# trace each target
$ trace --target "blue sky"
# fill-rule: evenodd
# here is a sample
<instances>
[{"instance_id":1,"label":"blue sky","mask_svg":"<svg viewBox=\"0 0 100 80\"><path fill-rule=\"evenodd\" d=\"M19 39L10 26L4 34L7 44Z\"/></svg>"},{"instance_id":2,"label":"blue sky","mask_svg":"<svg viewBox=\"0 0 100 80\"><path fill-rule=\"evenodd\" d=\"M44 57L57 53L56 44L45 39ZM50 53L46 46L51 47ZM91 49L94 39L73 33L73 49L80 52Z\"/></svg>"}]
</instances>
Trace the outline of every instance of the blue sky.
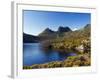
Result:
<instances>
[{"instance_id":1,"label":"blue sky","mask_svg":"<svg viewBox=\"0 0 100 80\"><path fill-rule=\"evenodd\" d=\"M72 12L74 13L70 12L57 12L45 11L41 11L27 10L23 10L23 24L24 32L28 34L37 35L42 32L45 28L49 28L55 31L57 31L58 27L60 26L64 26L64 27L68 26L69 27L73 30L82 28L83 27L87 24L90 24L91 22L91 14L89 13L76 13Z\"/></svg>"}]
</instances>

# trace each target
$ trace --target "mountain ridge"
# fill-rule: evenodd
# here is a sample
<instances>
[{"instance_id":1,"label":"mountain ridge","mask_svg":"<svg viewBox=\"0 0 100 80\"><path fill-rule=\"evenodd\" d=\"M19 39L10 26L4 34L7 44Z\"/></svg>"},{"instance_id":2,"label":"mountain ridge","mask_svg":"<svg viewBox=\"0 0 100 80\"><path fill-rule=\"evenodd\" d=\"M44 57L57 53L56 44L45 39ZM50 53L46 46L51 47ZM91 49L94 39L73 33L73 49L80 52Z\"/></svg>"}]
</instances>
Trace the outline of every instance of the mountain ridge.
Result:
<instances>
[{"instance_id":1,"label":"mountain ridge","mask_svg":"<svg viewBox=\"0 0 100 80\"><path fill-rule=\"evenodd\" d=\"M89 33L91 24L86 24L83 29L78 29L77 31L73 31L68 27L59 26L57 31L53 31L52 29L48 28L44 29L44 31L43 31L37 36L32 35L24 33L23 34L23 42L26 43L32 43L33 41L33 43L46 40L55 39L58 37L66 37L67 38L77 36L75 37L80 36L86 36L90 35L90 31Z\"/></svg>"}]
</instances>

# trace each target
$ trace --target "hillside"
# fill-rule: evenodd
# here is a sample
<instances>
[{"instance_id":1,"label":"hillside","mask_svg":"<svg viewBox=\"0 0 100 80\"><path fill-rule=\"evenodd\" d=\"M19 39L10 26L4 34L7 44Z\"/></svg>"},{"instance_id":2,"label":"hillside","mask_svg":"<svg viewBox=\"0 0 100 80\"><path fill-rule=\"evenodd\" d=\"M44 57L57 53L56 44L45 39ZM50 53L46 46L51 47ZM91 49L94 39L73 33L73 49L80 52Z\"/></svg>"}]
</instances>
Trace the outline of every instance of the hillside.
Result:
<instances>
[{"instance_id":1,"label":"hillside","mask_svg":"<svg viewBox=\"0 0 100 80\"><path fill-rule=\"evenodd\" d=\"M91 44L90 40L91 26L90 24L86 24L88 25L84 26L84 28L74 31L64 32L65 33L61 36L56 37L55 39L51 40L44 41L43 45L45 45L43 47L47 49L49 48L58 49L68 49L75 50L80 48L84 49L82 50L85 51L89 52L90 50L90 44L91 46L90 42Z\"/></svg>"},{"instance_id":2,"label":"hillside","mask_svg":"<svg viewBox=\"0 0 100 80\"><path fill-rule=\"evenodd\" d=\"M39 42L39 37L35 36L29 34L23 33L23 42L26 43L34 43Z\"/></svg>"},{"instance_id":3,"label":"hillside","mask_svg":"<svg viewBox=\"0 0 100 80\"><path fill-rule=\"evenodd\" d=\"M47 28L43 31L40 33L38 37L39 37L43 40L55 39L56 38L59 36L63 36L65 32L68 32L73 31L68 27L59 26L58 30L56 31L50 30L52 29Z\"/></svg>"},{"instance_id":4,"label":"hillside","mask_svg":"<svg viewBox=\"0 0 100 80\"><path fill-rule=\"evenodd\" d=\"M50 40L58 41L62 41L68 39L75 39L79 38L77 39L82 38L87 38L88 37L89 39L90 35L91 27L90 26L92 25L88 24L85 26L84 27L84 28L74 31L73 31L68 27L59 26L57 31L54 31L48 28L47 28L43 31L37 36L32 35L24 33L23 34L23 42L26 43L32 43L44 41L45 43L45 39L47 42L47 40L51 41Z\"/></svg>"},{"instance_id":5,"label":"hillside","mask_svg":"<svg viewBox=\"0 0 100 80\"><path fill-rule=\"evenodd\" d=\"M45 30L41 32L38 36L41 40L46 40L55 38L57 34L56 33L56 32L48 28L45 29Z\"/></svg>"}]
</instances>

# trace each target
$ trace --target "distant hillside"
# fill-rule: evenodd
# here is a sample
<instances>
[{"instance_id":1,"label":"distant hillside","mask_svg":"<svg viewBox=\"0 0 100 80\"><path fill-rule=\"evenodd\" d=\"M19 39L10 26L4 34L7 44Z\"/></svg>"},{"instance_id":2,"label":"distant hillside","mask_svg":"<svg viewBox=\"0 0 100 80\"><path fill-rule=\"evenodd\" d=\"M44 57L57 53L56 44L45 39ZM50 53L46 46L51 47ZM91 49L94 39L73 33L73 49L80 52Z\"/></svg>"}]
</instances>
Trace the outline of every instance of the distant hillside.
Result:
<instances>
[{"instance_id":1,"label":"distant hillside","mask_svg":"<svg viewBox=\"0 0 100 80\"><path fill-rule=\"evenodd\" d=\"M86 24L88 25L84 26L84 28L74 31L70 32L65 32L64 35L65 38L79 38L86 37L90 37L91 31L90 33L91 29L91 25L90 24Z\"/></svg>"},{"instance_id":2,"label":"distant hillside","mask_svg":"<svg viewBox=\"0 0 100 80\"><path fill-rule=\"evenodd\" d=\"M23 42L26 43L35 43L39 41L39 37L31 35L24 33L23 34Z\"/></svg>"},{"instance_id":3,"label":"distant hillside","mask_svg":"<svg viewBox=\"0 0 100 80\"><path fill-rule=\"evenodd\" d=\"M85 29L90 28L91 24L87 24L84 28Z\"/></svg>"},{"instance_id":4,"label":"distant hillside","mask_svg":"<svg viewBox=\"0 0 100 80\"><path fill-rule=\"evenodd\" d=\"M48 28L47 28L42 32L39 34L39 37L45 39L53 39L58 37L59 36L64 36L62 35L66 32L68 32L73 31L68 27L64 27L60 26L57 31L54 31Z\"/></svg>"},{"instance_id":5,"label":"distant hillside","mask_svg":"<svg viewBox=\"0 0 100 80\"><path fill-rule=\"evenodd\" d=\"M75 38L79 38L90 37L91 26L92 25L88 24L84 26L84 28L74 31L73 31L68 27L66 27L60 26L57 31L54 31L48 28L47 28L43 31L37 36L31 35L24 33L23 34L23 42L26 43L33 43L47 40L58 39L58 38L62 39L66 39L73 38L74 39Z\"/></svg>"},{"instance_id":6,"label":"distant hillside","mask_svg":"<svg viewBox=\"0 0 100 80\"><path fill-rule=\"evenodd\" d=\"M56 37L56 32L48 28L45 29L45 30L41 32L38 36L42 41L45 40L51 39Z\"/></svg>"},{"instance_id":7,"label":"distant hillside","mask_svg":"<svg viewBox=\"0 0 100 80\"><path fill-rule=\"evenodd\" d=\"M72 31L64 32L63 35L57 35L59 36L54 39L50 39L46 41L41 42L43 43L43 47L46 49L52 48L56 50L60 50L65 49L66 50L67 49L76 50L80 50L80 48L84 50L82 51L86 51L84 52L89 53L91 49L90 46L91 48L91 26L92 25L88 24L87 25L80 29L75 31Z\"/></svg>"}]
</instances>

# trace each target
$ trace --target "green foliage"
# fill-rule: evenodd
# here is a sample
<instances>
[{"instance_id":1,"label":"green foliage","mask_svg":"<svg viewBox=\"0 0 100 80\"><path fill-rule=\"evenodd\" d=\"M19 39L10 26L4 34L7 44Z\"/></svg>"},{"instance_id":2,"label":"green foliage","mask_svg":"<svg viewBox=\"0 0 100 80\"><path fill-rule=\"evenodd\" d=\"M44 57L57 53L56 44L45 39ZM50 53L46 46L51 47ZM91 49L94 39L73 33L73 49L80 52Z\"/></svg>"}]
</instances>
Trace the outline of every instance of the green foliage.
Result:
<instances>
[{"instance_id":1,"label":"green foliage","mask_svg":"<svg viewBox=\"0 0 100 80\"><path fill-rule=\"evenodd\" d=\"M74 56L69 57L63 61L55 61L43 64L35 64L31 66L24 66L23 69L31 69L44 68L51 68L64 67L73 67L86 66L90 66L91 64L91 60L89 55L85 54L84 55L80 55Z\"/></svg>"},{"instance_id":2,"label":"green foliage","mask_svg":"<svg viewBox=\"0 0 100 80\"><path fill-rule=\"evenodd\" d=\"M53 39L54 38L46 40L45 40L42 42L43 46L43 48L49 50L47 49L52 49L56 50L65 51L72 50L80 52L75 56L71 56L66 59L63 61L56 61L43 64L35 64L31 66L24 66L23 69L28 69L43 68L49 68L64 67L73 67L77 66L75 67L82 66L90 66L91 64L91 53L90 55L91 49L90 34L90 29L89 25L84 28L76 31L65 32L63 35L64 36L58 36Z\"/></svg>"},{"instance_id":3,"label":"green foliage","mask_svg":"<svg viewBox=\"0 0 100 80\"><path fill-rule=\"evenodd\" d=\"M47 48L51 45L53 48L54 49L70 49L74 50L81 45L85 46L84 47L84 50L90 50L90 45L91 47L90 40L90 25L86 25L86 27L82 29L76 31L72 31L66 32L62 35L64 36L55 37L54 39L51 39L44 41L46 43L42 44L47 46L46 47L44 46L44 48Z\"/></svg>"}]
</instances>

